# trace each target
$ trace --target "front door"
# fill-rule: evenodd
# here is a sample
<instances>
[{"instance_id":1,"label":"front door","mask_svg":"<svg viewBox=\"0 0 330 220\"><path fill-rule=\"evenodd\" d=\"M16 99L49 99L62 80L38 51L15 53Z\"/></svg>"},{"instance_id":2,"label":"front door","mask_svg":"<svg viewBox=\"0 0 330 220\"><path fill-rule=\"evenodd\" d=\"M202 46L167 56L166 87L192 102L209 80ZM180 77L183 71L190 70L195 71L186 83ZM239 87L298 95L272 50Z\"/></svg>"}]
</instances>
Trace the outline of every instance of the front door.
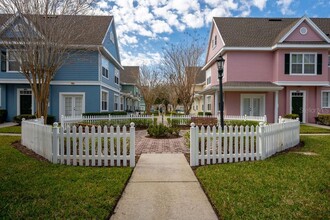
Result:
<instances>
[{"instance_id":1,"label":"front door","mask_svg":"<svg viewBox=\"0 0 330 220\"><path fill-rule=\"evenodd\" d=\"M33 114L33 104L32 91L29 89L21 89L19 90L18 91L18 111L18 115L25 114Z\"/></svg>"},{"instance_id":2,"label":"front door","mask_svg":"<svg viewBox=\"0 0 330 220\"><path fill-rule=\"evenodd\" d=\"M299 115L299 120L302 122L304 122L304 92L291 92L291 114L295 114Z\"/></svg>"},{"instance_id":3,"label":"front door","mask_svg":"<svg viewBox=\"0 0 330 220\"><path fill-rule=\"evenodd\" d=\"M242 108L241 109L241 115L254 116L263 116L264 114L264 97L261 95L242 95L242 99L241 104Z\"/></svg>"},{"instance_id":4,"label":"front door","mask_svg":"<svg viewBox=\"0 0 330 220\"><path fill-rule=\"evenodd\" d=\"M75 117L76 116L80 116L83 112L83 96L81 95L71 95L69 96L65 95L63 100L64 102L64 116L71 116Z\"/></svg>"}]
</instances>

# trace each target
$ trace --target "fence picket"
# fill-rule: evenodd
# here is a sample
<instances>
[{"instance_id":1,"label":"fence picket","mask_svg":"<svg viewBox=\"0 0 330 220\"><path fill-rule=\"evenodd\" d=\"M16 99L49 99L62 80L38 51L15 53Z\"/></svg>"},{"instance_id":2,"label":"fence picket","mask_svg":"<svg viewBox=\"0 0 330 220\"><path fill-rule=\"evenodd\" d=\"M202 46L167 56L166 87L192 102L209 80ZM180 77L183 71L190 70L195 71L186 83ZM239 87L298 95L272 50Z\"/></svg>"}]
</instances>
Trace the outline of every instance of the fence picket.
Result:
<instances>
[{"instance_id":1,"label":"fence picket","mask_svg":"<svg viewBox=\"0 0 330 220\"><path fill-rule=\"evenodd\" d=\"M233 134L232 136L233 132L233 126L229 126L229 162L232 163L233 161Z\"/></svg>"},{"instance_id":2,"label":"fence picket","mask_svg":"<svg viewBox=\"0 0 330 220\"><path fill-rule=\"evenodd\" d=\"M251 161L254 161L254 157L256 156L254 154L255 150L254 151L255 143L254 145L255 140L254 127L252 124L251 129L251 138L250 136L251 144L251 148L250 155Z\"/></svg>"},{"instance_id":3,"label":"fence picket","mask_svg":"<svg viewBox=\"0 0 330 220\"><path fill-rule=\"evenodd\" d=\"M217 128L219 129L218 140L218 163L222 163L223 159L223 155L222 150L223 149L222 146L222 141L223 135L221 127Z\"/></svg>"},{"instance_id":4,"label":"fence picket","mask_svg":"<svg viewBox=\"0 0 330 220\"><path fill-rule=\"evenodd\" d=\"M205 161L205 128L203 125L201 128L201 165L204 165Z\"/></svg>"},{"instance_id":5,"label":"fence picket","mask_svg":"<svg viewBox=\"0 0 330 220\"><path fill-rule=\"evenodd\" d=\"M244 159L243 151L244 149L244 130L245 132L244 126L241 125L240 128L240 161L241 163Z\"/></svg>"},{"instance_id":6,"label":"fence picket","mask_svg":"<svg viewBox=\"0 0 330 220\"><path fill-rule=\"evenodd\" d=\"M103 132L104 138L104 149L103 153L104 157L104 166L108 166L108 161L109 159L108 154L109 156L108 149L108 129L106 125L105 124ZM110 118L110 113L109 116Z\"/></svg>"},{"instance_id":7,"label":"fence picket","mask_svg":"<svg viewBox=\"0 0 330 220\"><path fill-rule=\"evenodd\" d=\"M227 126L224 126L224 134L223 132L224 136L223 135L224 139L224 157L223 162L226 163L227 163L227 152L228 148L227 145L228 143L227 136L228 138L227 133Z\"/></svg>"},{"instance_id":8,"label":"fence picket","mask_svg":"<svg viewBox=\"0 0 330 220\"><path fill-rule=\"evenodd\" d=\"M235 144L234 142L235 150L234 148L235 154L235 162L238 162L238 126L236 125L234 130L235 136Z\"/></svg>"},{"instance_id":9,"label":"fence picket","mask_svg":"<svg viewBox=\"0 0 330 220\"><path fill-rule=\"evenodd\" d=\"M72 136L73 140L73 165L76 166L77 164L77 141L76 137L77 139L76 132L77 134L76 126L73 126L72 128L73 132Z\"/></svg>"},{"instance_id":10,"label":"fence picket","mask_svg":"<svg viewBox=\"0 0 330 220\"><path fill-rule=\"evenodd\" d=\"M210 151L211 139L210 126L207 126L207 136L206 134L207 140L207 146L206 150L207 160L207 164L210 164Z\"/></svg>"},{"instance_id":11,"label":"fence picket","mask_svg":"<svg viewBox=\"0 0 330 220\"><path fill-rule=\"evenodd\" d=\"M71 161L70 162L71 147L71 143L70 130L70 126L67 126L66 137L66 164L69 165Z\"/></svg>"},{"instance_id":12,"label":"fence picket","mask_svg":"<svg viewBox=\"0 0 330 220\"><path fill-rule=\"evenodd\" d=\"M79 142L79 166L83 166L83 143L82 130L82 126L79 126L78 130Z\"/></svg>"},{"instance_id":13,"label":"fence picket","mask_svg":"<svg viewBox=\"0 0 330 220\"><path fill-rule=\"evenodd\" d=\"M123 126L123 166L127 166L127 144L126 140L127 142L126 126Z\"/></svg>"},{"instance_id":14,"label":"fence picket","mask_svg":"<svg viewBox=\"0 0 330 220\"><path fill-rule=\"evenodd\" d=\"M92 164L90 165L95 166L95 153L96 155L95 148L95 126L92 126L91 131L91 137L92 141L91 139L92 144L91 148L92 152Z\"/></svg>"},{"instance_id":15,"label":"fence picket","mask_svg":"<svg viewBox=\"0 0 330 220\"><path fill-rule=\"evenodd\" d=\"M91 144L90 137L89 128L87 125L85 128L85 153L86 157L85 162L85 166L89 166L90 162L90 142Z\"/></svg>"},{"instance_id":16,"label":"fence picket","mask_svg":"<svg viewBox=\"0 0 330 220\"><path fill-rule=\"evenodd\" d=\"M64 139L65 141L64 136L64 129L62 126L60 129L60 135L61 139L60 146L61 146L60 151L60 158L61 164L64 164L64 146L65 144Z\"/></svg>"},{"instance_id":17,"label":"fence picket","mask_svg":"<svg viewBox=\"0 0 330 220\"><path fill-rule=\"evenodd\" d=\"M248 157L249 153L249 126L246 126L245 129L245 154L244 152L245 161L249 161L249 155Z\"/></svg>"},{"instance_id":18,"label":"fence picket","mask_svg":"<svg viewBox=\"0 0 330 220\"><path fill-rule=\"evenodd\" d=\"M120 152L120 140L121 140L120 136L117 136L116 139L117 146L116 147L116 151L117 149L116 153L117 159L116 157L116 162L117 166L120 166L121 161L120 158L121 153ZM116 129L117 134L120 134L120 128L118 125Z\"/></svg>"},{"instance_id":19,"label":"fence picket","mask_svg":"<svg viewBox=\"0 0 330 220\"><path fill-rule=\"evenodd\" d=\"M110 166L114 166L114 128L112 125L110 128Z\"/></svg>"},{"instance_id":20,"label":"fence picket","mask_svg":"<svg viewBox=\"0 0 330 220\"><path fill-rule=\"evenodd\" d=\"M216 131L216 126L213 126L212 131L212 164L215 164L216 162L216 151L217 153L216 144L216 136L217 138Z\"/></svg>"},{"instance_id":21,"label":"fence picket","mask_svg":"<svg viewBox=\"0 0 330 220\"><path fill-rule=\"evenodd\" d=\"M97 136L98 140L97 149L97 165L100 166L102 165L102 160L101 155L102 157L101 153L102 143L101 130L101 126L98 126L97 129Z\"/></svg>"}]
</instances>

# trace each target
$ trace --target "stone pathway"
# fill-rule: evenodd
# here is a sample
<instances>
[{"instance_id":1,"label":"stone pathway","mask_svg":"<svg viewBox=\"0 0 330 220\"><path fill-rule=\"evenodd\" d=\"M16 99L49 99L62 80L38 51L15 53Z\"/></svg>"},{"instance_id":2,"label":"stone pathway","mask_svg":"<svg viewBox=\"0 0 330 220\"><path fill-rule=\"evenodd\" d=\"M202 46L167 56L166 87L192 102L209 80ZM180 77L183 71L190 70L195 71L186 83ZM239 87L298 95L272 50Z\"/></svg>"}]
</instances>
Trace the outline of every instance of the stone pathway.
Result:
<instances>
[{"instance_id":1,"label":"stone pathway","mask_svg":"<svg viewBox=\"0 0 330 220\"><path fill-rule=\"evenodd\" d=\"M187 153L190 151L189 150L186 146L185 142L184 137L169 139L155 139L146 137L147 135L147 131L145 130L138 130L140 131L136 131L136 155L140 155L143 153ZM183 134L188 131L181 131L181 135L184 135Z\"/></svg>"},{"instance_id":2,"label":"stone pathway","mask_svg":"<svg viewBox=\"0 0 330 220\"><path fill-rule=\"evenodd\" d=\"M131 178L122 196L117 205L111 218L113 220L161 220L166 219L195 220L214 220L218 219L212 207L193 172L187 162L183 154L142 154L135 168Z\"/></svg>"}]
</instances>

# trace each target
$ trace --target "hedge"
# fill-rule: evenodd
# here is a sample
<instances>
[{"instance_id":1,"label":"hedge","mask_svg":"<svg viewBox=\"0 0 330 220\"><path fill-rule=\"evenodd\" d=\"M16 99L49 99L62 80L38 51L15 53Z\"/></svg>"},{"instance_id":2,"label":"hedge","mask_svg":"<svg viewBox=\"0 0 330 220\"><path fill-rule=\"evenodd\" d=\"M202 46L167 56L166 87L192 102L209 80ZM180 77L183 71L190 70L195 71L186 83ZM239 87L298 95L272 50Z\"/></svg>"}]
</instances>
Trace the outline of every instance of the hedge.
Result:
<instances>
[{"instance_id":1,"label":"hedge","mask_svg":"<svg viewBox=\"0 0 330 220\"><path fill-rule=\"evenodd\" d=\"M93 116L106 115L110 115L108 114L113 115L127 115L127 112L121 111L117 111L115 112L92 112L84 113L81 115L86 116Z\"/></svg>"},{"instance_id":2,"label":"hedge","mask_svg":"<svg viewBox=\"0 0 330 220\"><path fill-rule=\"evenodd\" d=\"M205 116L212 116L212 113L210 112L205 112ZM203 112L198 112L198 116L203 116L204 115Z\"/></svg>"},{"instance_id":3,"label":"hedge","mask_svg":"<svg viewBox=\"0 0 330 220\"><path fill-rule=\"evenodd\" d=\"M320 124L326 125L330 125L330 114L319 114L316 118L316 122L318 122Z\"/></svg>"},{"instance_id":4,"label":"hedge","mask_svg":"<svg viewBox=\"0 0 330 220\"><path fill-rule=\"evenodd\" d=\"M297 114L288 114L283 117L284 118L291 119L295 119L299 118L299 115Z\"/></svg>"}]
</instances>

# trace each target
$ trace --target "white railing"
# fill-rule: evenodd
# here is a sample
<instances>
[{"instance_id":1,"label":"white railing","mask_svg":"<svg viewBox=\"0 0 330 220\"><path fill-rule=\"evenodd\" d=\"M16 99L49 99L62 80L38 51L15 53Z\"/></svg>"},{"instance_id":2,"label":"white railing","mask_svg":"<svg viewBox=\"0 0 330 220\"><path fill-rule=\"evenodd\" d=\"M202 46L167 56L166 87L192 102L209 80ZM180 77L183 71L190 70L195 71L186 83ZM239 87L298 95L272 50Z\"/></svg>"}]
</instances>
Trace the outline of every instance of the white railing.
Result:
<instances>
[{"instance_id":1,"label":"white railing","mask_svg":"<svg viewBox=\"0 0 330 220\"><path fill-rule=\"evenodd\" d=\"M43 118L39 118L41 119L35 119L27 121L28 120L23 119L22 122L22 138L21 142L22 144L36 153L42 156L50 161L52 160L52 126L46 125L44 125L44 121Z\"/></svg>"},{"instance_id":2,"label":"white railing","mask_svg":"<svg viewBox=\"0 0 330 220\"><path fill-rule=\"evenodd\" d=\"M108 121L117 122L121 121L126 120L128 121L128 125L132 120L141 119L149 119L154 120L154 115L137 115L133 114L129 115L112 115L108 114L110 115L105 115L85 116L82 115L78 116L64 116L62 115L60 120L61 126L62 127L66 128L68 126L72 126L78 123L79 122L85 123L92 124L99 121Z\"/></svg>"},{"instance_id":3,"label":"white railing","mask_svg":"<svg viewBox=\"0 0 330 220\"><path fill-rule=\"evenodd\" d=\"M66 129L58 126L58 123L54 123L53 126L45 125L39 121L28 121L22 120L22 144L52 162L76 166L135 166L135 130L134 123L131 123L129 129L125 126L121 128L118 126L115 128L112 126L85 127L67 126Z\"/></svg>"},{"instance_id":4,"label":"white railing","mask_svg":"<svg viewBox=\"0 0 330 220\"><path fill-rule=\"evenodd\" d=\"M252 116L242 115L238 116L234 115L225 115L224 118L226 120L239 120L248 121L246 120L252 121L267 122L267 117L266 115L262 116ZM219 116L218 117L219 119Z\"/></svg>"},{"instance_id":5,"label":"white railing","mask_svg":"<svg viewBox=\"0 0 330 220\"><path fill-rule=\"evenodd\" d=\"M225 126L223 132L220 128L214 127L196 127L192 122L190 130L190 165L193 166L208 164L237 162L244 161L250 161L264 159L276 153L299 144L300 140L299 136L300 128L300 124L299 120L287 120L278 124L254 126L239 127Z\"/></svg>"}]
</instances>

